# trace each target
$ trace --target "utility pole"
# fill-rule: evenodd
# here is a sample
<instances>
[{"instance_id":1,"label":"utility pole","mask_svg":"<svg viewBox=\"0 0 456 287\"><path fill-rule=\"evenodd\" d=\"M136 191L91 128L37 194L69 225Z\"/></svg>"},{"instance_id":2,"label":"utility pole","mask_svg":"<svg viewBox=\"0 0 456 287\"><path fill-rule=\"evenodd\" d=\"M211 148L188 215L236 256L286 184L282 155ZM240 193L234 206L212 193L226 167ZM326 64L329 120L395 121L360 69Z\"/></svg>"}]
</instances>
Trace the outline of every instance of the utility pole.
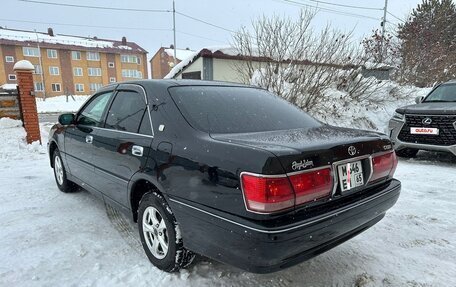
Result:
<instances>
[{"instance_id":1,"label":"utility pole","mask_svg":"<svg viewBox=\"0 0 456 287\"><path fill-rule=\"evenodd\" d=\"M175 14L176 14L175 9L175 0L173 0L173 30L174 44L173 42L174 48L174 56L173 54L174 62L174 67L177 63L176 54L177 45L176 47L176 31Z\"/></svg>"},{"instance_id":2,"label":"utility pole","mask_svg":"<svg viewBox=\"0 0 456 287\"><path fill-rule=\"evenodd\" d=\"M385 0L384 12L382 22L382 26L381 43L380 60L381 63L383 61L384 51L385 53L384 44L385 30L386 26L386 22L387 10L388 0Z\"/></svg>"}]
</instances>

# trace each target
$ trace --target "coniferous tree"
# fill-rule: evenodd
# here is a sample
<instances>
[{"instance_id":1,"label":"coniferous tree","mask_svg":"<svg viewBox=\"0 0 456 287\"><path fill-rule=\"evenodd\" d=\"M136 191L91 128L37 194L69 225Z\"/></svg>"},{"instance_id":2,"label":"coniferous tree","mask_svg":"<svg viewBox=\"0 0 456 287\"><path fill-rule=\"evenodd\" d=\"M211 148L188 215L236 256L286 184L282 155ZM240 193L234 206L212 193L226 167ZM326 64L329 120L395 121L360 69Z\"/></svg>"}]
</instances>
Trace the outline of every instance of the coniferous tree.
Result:
<instances>
[{"instance_id":1,"label":"coniferous tree","mask_svg":"<svg viewBox=\"0 0 456 287\"><path fill-rule=\"evenodd\" d=\"M401 41L401 50L402 61L400 69L400 80L405 83L414 84L418 86L431 86L436 82L441 82L456 78L456 6L452 0L425 0L412 11L410 16L404 24L399 25L398 32L398 36Z\"/></svg>"}]
</instances>

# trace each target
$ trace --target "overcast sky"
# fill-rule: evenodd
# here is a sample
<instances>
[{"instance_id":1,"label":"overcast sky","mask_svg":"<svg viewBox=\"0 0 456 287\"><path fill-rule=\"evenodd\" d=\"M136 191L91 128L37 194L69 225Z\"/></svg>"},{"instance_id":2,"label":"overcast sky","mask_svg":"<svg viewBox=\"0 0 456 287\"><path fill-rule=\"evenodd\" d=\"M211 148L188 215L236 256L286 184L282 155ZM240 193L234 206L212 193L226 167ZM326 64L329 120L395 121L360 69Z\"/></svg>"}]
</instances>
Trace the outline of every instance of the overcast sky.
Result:
<instances>
[{"instance_id":1,"label":"overcast sky","mask_svg":"<svg viewBox=\"0 0 456 287\"><path fill-rule=\"evenodd\" d=\"M164 13L118 11L56 6L25 2L18 0L1 0L0 26L20 29L46 31L47 27L53 27L55 33L88 36L96 36L100 38L119 39L125 35L129 41L134 41L149 52L150 58L160 46L168 46L173 42L172 25L172 13ZM248 1L236 0L214 0L210 1L198 0L176 0L176 11L205 21L230 30L236 30L243 25L249 26L252 20L259 16L276 14L294 17L299 13L299 6L283 0L252 0ZM314 24L318 28L329 22L339 28L347 30L354 30L355 37L360 39L374 29L379 28L383 11L334 6L311 0L292 0L305 4L322 8L318 13ZM230 32L187 18L181 15L176 15L177 47L196 49L206 46L222 45L230 42L231 38ZM83 5L128 8L133 9L157 9L172 10L172 0L137 0L133 1L109 0L42 0L40 1ZM388 11L398 18L405 19L409 12L422 0L389 0ZM356 0L339 1L335 0L322 0L324 2L381 9L384 5L384 0L372 0L368 1ZM386 27L391 30L400 21L387 14L387 19L391 24ZM66 24L100 26L112 27L111 28L79 27L57 24ZM38 23L16 22L7 20L42 22ZM166 29L158 31L150 29ZM347 15L347 13L358 15ZM322 10L329 9L334 11ZM120 29L124 27L129 29Z\"/></svg>"}]
</instances>

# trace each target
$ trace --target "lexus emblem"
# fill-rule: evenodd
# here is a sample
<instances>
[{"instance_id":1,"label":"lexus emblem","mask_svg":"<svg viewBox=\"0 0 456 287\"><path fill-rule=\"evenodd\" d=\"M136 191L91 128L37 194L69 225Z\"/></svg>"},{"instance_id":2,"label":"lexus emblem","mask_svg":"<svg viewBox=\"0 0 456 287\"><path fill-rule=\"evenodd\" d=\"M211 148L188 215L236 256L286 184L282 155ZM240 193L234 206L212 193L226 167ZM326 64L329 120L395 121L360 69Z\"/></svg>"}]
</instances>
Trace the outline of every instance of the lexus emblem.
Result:
<instances>
[{"instance_id":1,"label":"lexus emblem","mask_svg":"<svg viewBox=\"0 0 456 287\"><path fill-rule=\"evenodd\" d=\"M357 151L355 147L354 146L350 146L348 149L349 156L350 155L352 156L355 155Z\"/></svg>"},{"instance_id":2,"label":"lexus emblem","mask_svg":"<svg viewBox=\"0 0 456 287\"><path fill-rule=\"evenodd\" d=\"M432 119L430 118L424 118L422 121L422 123L426 125L430 125L432 123Z\"/></svg>"}]
</instances>

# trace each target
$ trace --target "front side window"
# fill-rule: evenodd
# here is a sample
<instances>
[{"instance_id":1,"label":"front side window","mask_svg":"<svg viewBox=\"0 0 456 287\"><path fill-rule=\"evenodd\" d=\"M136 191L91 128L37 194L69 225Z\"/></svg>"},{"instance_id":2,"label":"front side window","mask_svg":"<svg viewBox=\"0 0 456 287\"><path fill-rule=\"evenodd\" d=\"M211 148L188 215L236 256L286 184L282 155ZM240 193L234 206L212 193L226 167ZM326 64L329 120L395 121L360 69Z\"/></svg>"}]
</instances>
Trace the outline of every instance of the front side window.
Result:
<instances>
[{"instance_id":1,"label":"front side window","mask_svg":"<svg viewBox=\"0 0 456 287\"><path fill-rule=\"evenodd\" d=\"M94 61L99 61L100 59L100 54L97 52L89 52L85 53L87 54L87 60Z\"/></svg>"},{"instance_id":2,"label":"front side window","mask_svg":"<svg viewBox=\"0 0 456 287\"><path fill-rule=\"evenodd\" d=\"M108 113L105 127L122 131L137 133L139 129L142 118L143 118L146 107L144 96L136 92L130 91L122 91L118 92Z\"/></svg>"},{"instance_id":3,"label":"front side window","mask_svg":"<svg viewBox=\"0 0 456 287\"><path fill-rule=\"evenodd\" d=\"M38 48L30 47L23 47L23 55L25 56L34 57L38 57L40 56L40 52Z\"/></svg>"},{"instance_id":4,"label":"front side window","mask_svg":"<svg viewBox=\"0 0 456 287\"><path fill-rule=\"evenodd\" d=\"M57 50L49 49L48 48L47 53L48 58L57 58Z\"/></svg>"},{"instance_id":5,"label":"front side window","mask_svg":"<svg viewBox=\"0 0 456 287\"><path fill-rule=\"evenodd\" d=\"M217 86L183 86L181 87L173 87L169 89L172 98L185 118L191 126L199 130L210 133L237 133L258 132L315 127L322 125L306 113L292 104L281 98L267 91L255 88L239 87Z\"/></svg>"},{"instance_id":6,"label":"front side window","mask_svg":"<svg viewBox=\"0 0 456 287\"><path fill-rule=\"evenodd\" d=\"M108 92L98 95L94 96L94 97L79 113L77 119L77 123L82 125L95 126L99 126L102 121L103 114L113 94L112 92Z\"/></svg>"},{"instance_id":7,"label":"front side window","mask_svg":"<svg viewBox=\"0 0 456 287\"><path fill-rule=\"evenodd\" d=\"M49 70L50 75L59 75L59 67L51 66L50 65Z\"/></svg>"},{"instance_id":8,"label":"front side window","mask_svg":"<svg viewBox=\"0 0 456 287\"><path fill-rule=\"evenodd\" d=\"M72 60L81 60L81 52L79 51L73 51L71 52L72 58Z\"/></svg>"},{"instance_id":9,"label":"front side window","mask_svg":"<svg viewBox=\"0 0 456 287\"><path fill-rule=\"evenodd\" d=\"M445 84L441 85L433 90L426 98L423 102L456 102L456 83L454 84Z\"/></svg>"}]
</instances>

